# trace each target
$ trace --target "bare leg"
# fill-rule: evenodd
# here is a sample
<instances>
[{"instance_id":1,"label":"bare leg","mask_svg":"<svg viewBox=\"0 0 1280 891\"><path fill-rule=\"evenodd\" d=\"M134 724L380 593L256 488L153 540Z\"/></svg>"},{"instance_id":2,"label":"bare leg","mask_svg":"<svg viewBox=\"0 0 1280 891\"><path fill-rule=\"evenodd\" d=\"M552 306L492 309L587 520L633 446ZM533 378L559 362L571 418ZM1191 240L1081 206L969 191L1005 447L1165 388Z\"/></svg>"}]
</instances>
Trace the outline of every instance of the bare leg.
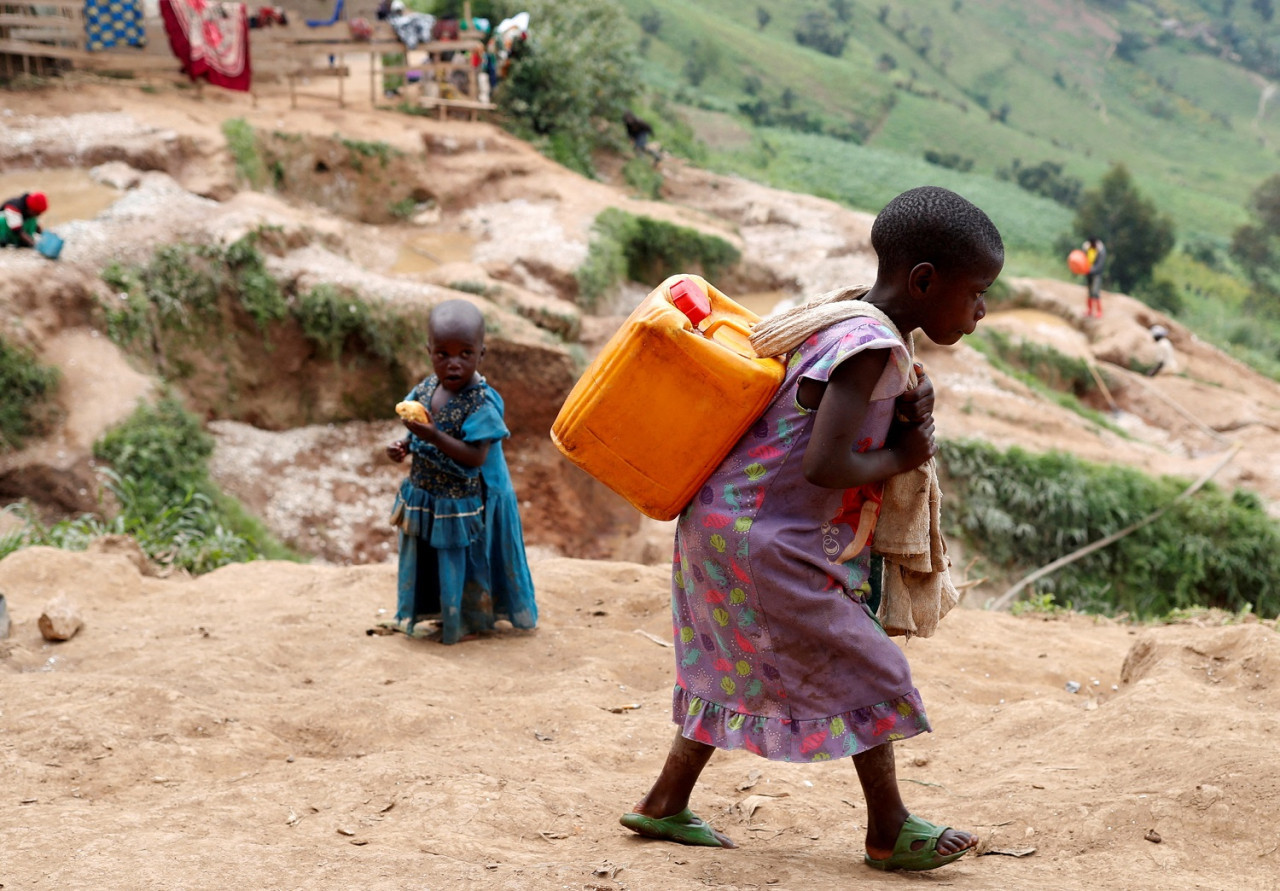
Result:
<instances>
[{"instance_id":1,"label":"bare leg","mask_svg":"<svg viewBox=\"0 0 1280 891\"><path fill-rule=\"evenodd\" d=\"M661 819L678 814L687 808L692 791L701 773L715 750L713 746L687 739L677 731L663 768L651 789L635 806L634 812L646 816ZM712 831L723 847L732 848L737 846L726 836L712 829Z\"/></svg>"},{"instance_id":2,"label":"bare leg","mask_svg":"<svg viewBox=\"0 0 1280 891\"><path fill-rule=\"evenodd\" d=\"M901 798L896 776L896 767L892 743L884 743L853 757L868 809L868 824L866 836L866 849L869 856L875 859L884 859L891 856L895 844L909 813ZM948 828L939 839L936 849L940 855L948 855L976 846L978 838L966 832ZM913 844L913 849L919 849L925 842L919 841Z\"/></svg>"}]
</instances>

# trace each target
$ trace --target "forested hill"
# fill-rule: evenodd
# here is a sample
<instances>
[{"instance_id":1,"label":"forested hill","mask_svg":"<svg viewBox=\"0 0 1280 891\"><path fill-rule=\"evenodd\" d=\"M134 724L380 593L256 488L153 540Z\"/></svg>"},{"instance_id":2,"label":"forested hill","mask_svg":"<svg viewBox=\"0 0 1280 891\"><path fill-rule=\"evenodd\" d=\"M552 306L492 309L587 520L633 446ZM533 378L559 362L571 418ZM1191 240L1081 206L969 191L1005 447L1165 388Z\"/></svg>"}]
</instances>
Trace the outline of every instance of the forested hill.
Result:
<instances>
[{"instance_id":1,"label":"forested hill","mask_svg":"<svg viewBox=\"0 0 1280 891\"><path fill-rule=\"evenodd\" d=\"M993 210L1017 248L1038 253L1071 224L1073 196L1097 183L1114 163L1125 163L1138 186L1175 220L1180 244L1202 242L1221 250L1248 216L1247 206L1257 185L1276 171L1280 118L1271 81L1280 71L1280 19L1271 0L758 0L618 0L635 23L646 81L660 98L653 112L690 119L712 165L873 210L898 191L925 179L958 188Z\"/></svg>"}]
</instances>

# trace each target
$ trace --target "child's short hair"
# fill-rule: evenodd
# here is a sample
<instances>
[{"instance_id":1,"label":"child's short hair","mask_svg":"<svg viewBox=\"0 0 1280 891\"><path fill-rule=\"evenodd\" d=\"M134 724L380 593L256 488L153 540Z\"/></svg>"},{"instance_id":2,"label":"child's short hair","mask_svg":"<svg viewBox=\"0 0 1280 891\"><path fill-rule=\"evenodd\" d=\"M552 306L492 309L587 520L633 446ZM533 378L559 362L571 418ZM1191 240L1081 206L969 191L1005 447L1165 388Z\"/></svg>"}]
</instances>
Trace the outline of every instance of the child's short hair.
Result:
<instances>
[{"instance_id":1,"label":"child's short hair","mask_svg":"<svg viewBox=\"0 0 1280 891\"><path fill-rule=\"evenodd\" d=\"M461 299L451 299L442 302L433 307L430 313L428 323L430 336L434 338L446 334L455 336L460 334L475 337L480 343L484 340L485 327L483 313L468 301Z\"/></svg>"},{"instance_id":2,"label":"child's short hair","mask_svg":"<svg viewBox=\"0 0 1280 891\"><path fill-rule=\"evenodd\" d=\"M953 270L978 259L1004 259L1003 239L989 217L973 203L951 191L940 187L927 186L909 190L892 199L877 216L871 229L871 243L882 271L893 271L927 261L944 271Z\"/></svg>"}]
</instances>

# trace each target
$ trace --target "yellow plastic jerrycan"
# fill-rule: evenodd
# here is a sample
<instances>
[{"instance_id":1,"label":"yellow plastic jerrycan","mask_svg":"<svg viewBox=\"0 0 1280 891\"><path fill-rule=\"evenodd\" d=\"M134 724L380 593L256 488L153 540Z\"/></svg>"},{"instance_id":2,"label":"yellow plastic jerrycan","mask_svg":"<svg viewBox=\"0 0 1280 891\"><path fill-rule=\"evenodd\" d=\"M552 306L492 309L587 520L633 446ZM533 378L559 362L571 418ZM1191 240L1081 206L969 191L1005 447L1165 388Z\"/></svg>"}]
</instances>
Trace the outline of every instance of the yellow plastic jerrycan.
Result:
<instances>
[{"instance_id":1,"label":"yellow plastic jerrycan","mask_svg":"<svg viewBox=\"0 0 1280 891\"><path fill-rule=\"evenodd\" d=\"M621 495L645 515L665 521L678 515L753 422L764 411L780 385L786 368L778 358L758 358L749 342L750 327L760 319L696 275L677 275L664 280L633 312L582 375L559 412L550 433L555 444L568 459Z\"/></svg>"}]
</instances>

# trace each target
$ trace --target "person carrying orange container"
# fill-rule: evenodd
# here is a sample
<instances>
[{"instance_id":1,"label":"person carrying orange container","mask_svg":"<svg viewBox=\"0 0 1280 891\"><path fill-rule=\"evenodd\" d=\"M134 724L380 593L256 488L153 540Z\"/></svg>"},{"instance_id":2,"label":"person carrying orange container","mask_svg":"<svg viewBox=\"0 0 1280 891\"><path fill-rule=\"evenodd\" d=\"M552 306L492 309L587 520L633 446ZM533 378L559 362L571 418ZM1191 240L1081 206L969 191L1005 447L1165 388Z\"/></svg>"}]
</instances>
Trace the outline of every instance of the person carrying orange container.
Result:
<instances>
[{"instance_id":1,"label":"person carrying orange container","mask_svg":"<svg viewBox=\"0 0 1280 891\"><path fill-rule=\"evenodd\" d=\"M827 761L851 756L867 801L865 863L876 869L932 869L956 860L977 845L976 836L912 816L903 802L895 775L894 743L932 729L903 653L870 609L872 548L886 523L877 497L891 478L928 468L935 453L932 383L913 359L908 338L917 327L936 343L950 345L973 332L986 313L985 294L1004 266L1003 241L989 217L969 201L945 189L925 186L896 196L875 219L870 237L879 265L872 287L841 289L756 324L750 340L760 355L785 359L782 385L678 517L671 583L676 669L672 716L678 730L656 782L620 823L640 835L687 844L734 848L734 842L695 815L688 805L696 782L715 749L743 749L776 761Z\"/></svg>"},{"instance_id":2,"label":"person carrying orange container","mask_svg":"<svg viewBox=\"0 0 1280 891\"><path fill-rule=\"evenodd\" d=\"M1087 317L1102 318L1101 293L1102 276L1107 262L1107 250L1100 238L1093 236L1085 241L1082 247L1086 254L1087 266L1085 273L1087 289Z\"/></svg>"}]
</instances>

